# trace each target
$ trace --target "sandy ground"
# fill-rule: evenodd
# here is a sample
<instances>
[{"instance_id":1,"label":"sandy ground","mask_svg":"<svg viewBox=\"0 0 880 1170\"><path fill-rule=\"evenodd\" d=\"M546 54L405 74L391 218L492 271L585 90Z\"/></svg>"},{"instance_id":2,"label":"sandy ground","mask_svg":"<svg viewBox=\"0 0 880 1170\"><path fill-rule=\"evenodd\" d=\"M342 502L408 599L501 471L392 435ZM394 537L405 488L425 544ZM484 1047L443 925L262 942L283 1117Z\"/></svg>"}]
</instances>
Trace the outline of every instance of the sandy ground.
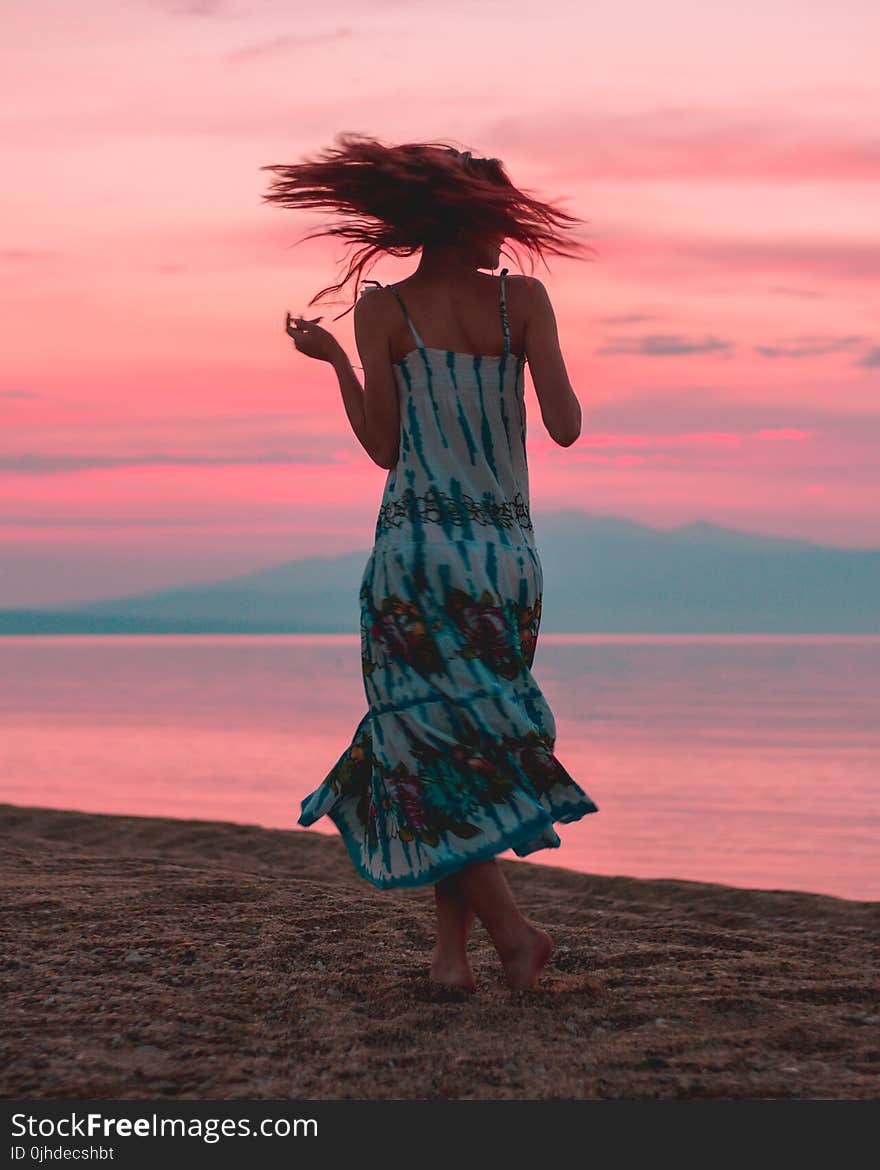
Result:
<instances>
[{"instance_id":1,"label":"sandy ground","mask_svg":"<svg viewBox=\"0 0 880 1170\"><path fill-rule=\"evenodd\" d=\"M880 905L787 891L755 891L697 882L594 876L512 860L501 861L525 912L550 930L557 947L537 992L509 992L485 931L476 926L470 947L479 990L471 996L438 988L426 978L433 937L432 889L377 891L355 875L339 837L222 823L101 815L1 805L3 888L1 1097L147 1099L506 1098L876 1098L880 1093L880 1011L877 952Z\"/></svg>"}]
</instances>

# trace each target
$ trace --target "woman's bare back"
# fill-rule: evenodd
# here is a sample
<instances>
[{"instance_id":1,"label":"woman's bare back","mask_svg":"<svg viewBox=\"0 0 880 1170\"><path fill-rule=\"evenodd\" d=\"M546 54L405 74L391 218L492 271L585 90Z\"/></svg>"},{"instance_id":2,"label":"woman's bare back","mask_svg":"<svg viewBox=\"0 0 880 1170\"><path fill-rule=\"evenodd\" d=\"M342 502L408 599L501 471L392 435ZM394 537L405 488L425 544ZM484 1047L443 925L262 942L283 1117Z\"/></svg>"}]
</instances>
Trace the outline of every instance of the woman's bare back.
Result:
<instances>
[{"instance_id":1,"label":"woman's bare back","mask_svg":"<svg viewBox=\"0 0 880 1170\"><path fill-rule=\"evenodd\" d=\"M504 351L504 340L499 310L499 277L477 272L464 278L411 276L395 284L427 348L450 350L458 353L490 356L499 355ZM521 283L526 278L507 275L506 288L511 350L517 354L523 352L524 326ZM399 362L412 348L412 334L393 296L389 293L387 308L390 352L393 362Z\"/></svg>"},{"instance_id":2,"label":"woman's bare back","mask_svg":"<svg viewBox=\"0 0 880 1170\"><path fill-rule=\"evenodd\" d=\"M503 329L499 316L499 277L475 271L462 276L427 276L418 272L394 284L427 348L494 357L504 351ZM560 345L555 315L547 290L539 279L523 275L506 275L506 294L511 352L523 355L529 366L544 425L553 440L564 447L572 444L581 432L581 408L569 378ZM386 324L389 354L396 364L412 351L413 336L391 290L386 288Z\"/></svg>"}]
</instances>

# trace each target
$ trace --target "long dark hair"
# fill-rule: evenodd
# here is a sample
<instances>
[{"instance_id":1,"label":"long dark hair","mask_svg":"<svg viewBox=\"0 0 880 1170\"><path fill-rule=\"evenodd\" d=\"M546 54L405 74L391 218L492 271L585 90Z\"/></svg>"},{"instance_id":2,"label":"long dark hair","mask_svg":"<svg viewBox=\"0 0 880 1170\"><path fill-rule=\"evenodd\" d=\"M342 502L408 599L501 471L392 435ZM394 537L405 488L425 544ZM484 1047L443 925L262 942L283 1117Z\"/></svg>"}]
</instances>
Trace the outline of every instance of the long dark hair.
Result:
<instances>
[{"instance_id":1,"label":"long dark hair","mask_svg":"<svg viewBox=\"0 0 880 1170\"><path fill-rule=\"evenodd\" d=\"M546 253L583 259L581 252L568 250L564 233L585 221L513 185L500 159L475 157L441 141L387 145L372 136L342 132L334 139L339 145L295 165L276 164L260 167L277 175L263 201L289 208L325 208L342 216L342 222L325 225L296 243L324 235L340 236L362 246L353 255L344 278L313 296L308 305L343 289L354 277L359 284L364 268L384 252L403 257L431 244L463 244L471 240L502 236L516 247L517 243L546 262ZM579 243L576 247L594 252L593 248Z\"/></svg>"}]
</instances>

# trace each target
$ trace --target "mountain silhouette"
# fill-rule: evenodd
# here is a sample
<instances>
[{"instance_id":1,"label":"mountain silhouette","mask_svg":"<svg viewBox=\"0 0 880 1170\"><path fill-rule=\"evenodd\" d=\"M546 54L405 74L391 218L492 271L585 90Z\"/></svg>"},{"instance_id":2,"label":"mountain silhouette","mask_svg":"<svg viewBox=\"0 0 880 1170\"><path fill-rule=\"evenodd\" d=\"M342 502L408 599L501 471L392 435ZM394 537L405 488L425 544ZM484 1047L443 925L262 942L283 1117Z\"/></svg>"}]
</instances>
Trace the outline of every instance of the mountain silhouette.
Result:
<instances>
[{"instance_id":1,"label":"mountain silhouette","mask_svg":"<svg viewBox=\"0 0 880 1170\"><path fill-rule=\"evenodd\" d=\"M544 574L542 633L879 633L880 627L880 550L836 548L805 540L765 536L698 521L665 531L629 520L569 510L532 516ZM300 559L220 581L155 590L43 609L0 609L0 634L75 633L357 633L359 626L358 587L370 550L366 548L342 555Z\"/></svg>"}]
</instances>

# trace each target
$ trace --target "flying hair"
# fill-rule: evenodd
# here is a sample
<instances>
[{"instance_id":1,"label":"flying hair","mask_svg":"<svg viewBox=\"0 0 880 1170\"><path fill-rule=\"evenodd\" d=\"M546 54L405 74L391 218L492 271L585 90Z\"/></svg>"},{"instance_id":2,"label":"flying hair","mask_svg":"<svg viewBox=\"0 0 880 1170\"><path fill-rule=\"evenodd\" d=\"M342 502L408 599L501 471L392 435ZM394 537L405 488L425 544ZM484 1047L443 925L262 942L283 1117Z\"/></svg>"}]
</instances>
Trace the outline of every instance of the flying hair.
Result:
<instances>
[{"instance_id":1,"label":"flying hair","mask_svg":"<svg viewBox=\"0 0 880 1170\"><path fill-rule=\"evenodd\" d=\"M595 249L576 240L572 251L566 236L586 221L570 214L556 204L539 200L530 190L514 187L500 158L481 158L441 141L417 142L389 145L372 136L342 132L334 138L337 145L294 165L276 164L259 167L276 174L263 201L291 209L319 208L335 214L339 221L324 224L295 243L328 234L350 240L347 271L340 281L321 290L308 302L310 306L333 293L340 293L352 279L357 287L382 253L405 257L432 245L463 245L488 237L503 237L511 246L519 264L518 244L532 259L537 255L545 262L548 254L580 259ZM350 312L357 300L357 292L351 306L334 321Z\"/></svg>"}]
</instances>

